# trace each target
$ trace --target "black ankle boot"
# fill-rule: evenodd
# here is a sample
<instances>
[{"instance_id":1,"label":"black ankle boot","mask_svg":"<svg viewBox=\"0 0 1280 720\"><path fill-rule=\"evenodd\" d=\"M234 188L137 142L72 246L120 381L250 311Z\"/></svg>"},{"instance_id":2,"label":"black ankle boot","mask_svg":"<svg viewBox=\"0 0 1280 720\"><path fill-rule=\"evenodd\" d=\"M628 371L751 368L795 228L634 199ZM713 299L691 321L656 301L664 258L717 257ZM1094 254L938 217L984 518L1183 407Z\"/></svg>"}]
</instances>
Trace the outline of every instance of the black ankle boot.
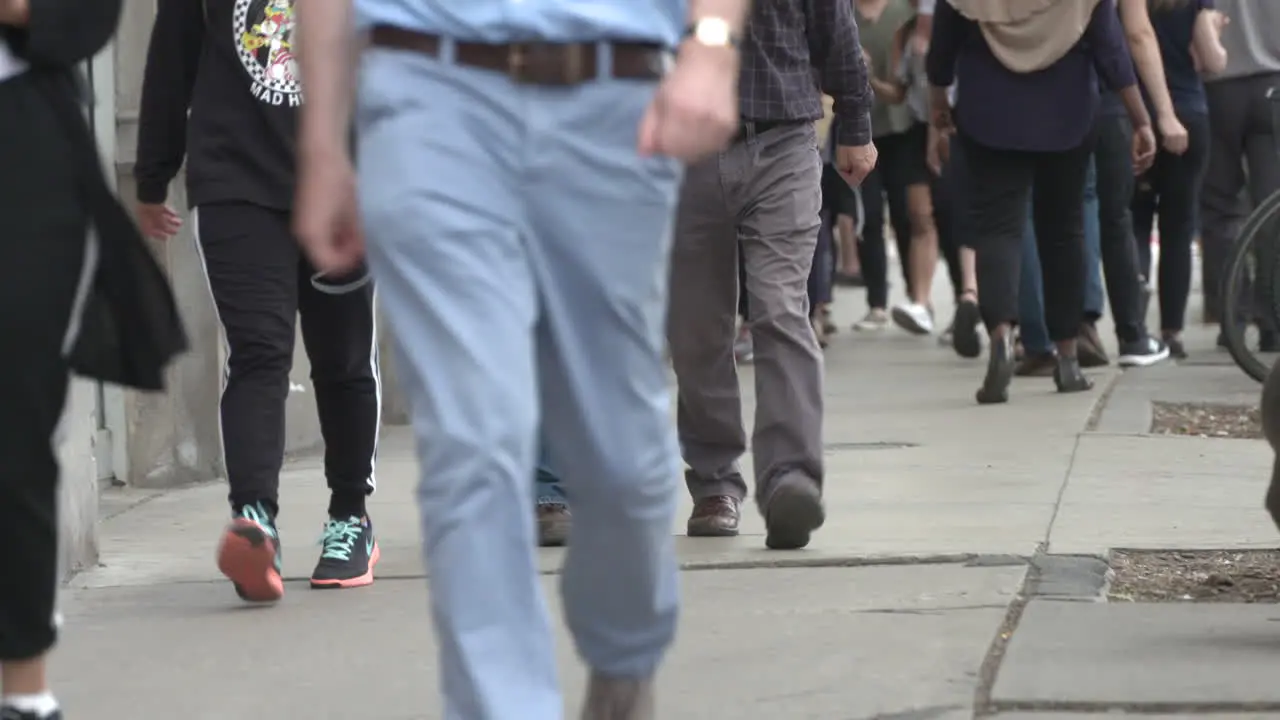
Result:
<instances>
[{"instance_id":1,"label":"black ankle boot","mask_svg":"<svg viewBox=\"0 0 1280 720\"><path fill-rule=\"evenodd\" d=\"M1010 333L1005 333L1001 339L992 339L987 371L982 386L975 394L978 404L993 404L1008 402L1008 389L1015 370L1014 350Z\"/></svg>"},{"instance_id":2,"label":"black ankle boot","mask_svg":"<svg viewBox=\"0 0 1280 720\"><path fill-rule=\"evenodd\" d=\"M1092 381L1083 374L1079 360L1074 356L1068 357L1058 356L1053 378L1059 393L1067 393L1087 391L1093 387Z\"/></svg>"}]
</instances>

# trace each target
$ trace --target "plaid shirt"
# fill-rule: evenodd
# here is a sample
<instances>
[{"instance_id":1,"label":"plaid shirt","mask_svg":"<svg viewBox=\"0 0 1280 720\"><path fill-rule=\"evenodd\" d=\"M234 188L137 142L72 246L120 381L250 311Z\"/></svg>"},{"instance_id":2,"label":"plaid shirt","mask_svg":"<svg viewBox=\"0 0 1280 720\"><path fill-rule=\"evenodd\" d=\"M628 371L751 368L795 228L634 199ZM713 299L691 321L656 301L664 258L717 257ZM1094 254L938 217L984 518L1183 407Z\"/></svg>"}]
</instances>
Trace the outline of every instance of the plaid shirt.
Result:
<instances>
[{"instance_id":1,"label":"plaid shirt","mask_svg":"<svg viewBox=\"0 0 1280 720\"><path fill-rule=\"evenodd\" d=\"M851 0L755 0L742 46L741 73L739 83L740 113L744 120L764 121L775 120L815 121L823 117L822 92L832 96L837 120L833 128L838 144L857 146L871 142L870 109L874 98L862 53Z\"/></svg>"}]
</instances>

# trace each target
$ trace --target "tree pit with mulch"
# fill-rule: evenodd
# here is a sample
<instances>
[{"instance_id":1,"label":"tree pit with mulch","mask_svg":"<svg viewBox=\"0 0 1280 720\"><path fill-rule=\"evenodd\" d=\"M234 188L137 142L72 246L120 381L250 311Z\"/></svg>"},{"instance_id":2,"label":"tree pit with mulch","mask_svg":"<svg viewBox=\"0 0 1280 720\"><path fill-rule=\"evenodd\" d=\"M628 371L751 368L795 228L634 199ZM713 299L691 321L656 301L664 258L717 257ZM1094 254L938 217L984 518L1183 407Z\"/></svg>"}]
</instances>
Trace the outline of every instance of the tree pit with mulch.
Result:
<instances>
[{"instance_id":1,"label":"tree pit with mulch","mask_svg":"<svg viewBox=\"0 0 1280 720\"><path fill-rule=\"evenodd\" d=\"M1152 420L1150 432L1156 435L1171 435L1216 438L1263 439L1259 407L1215 404L1152 402Z\"/></svg>"},{"instance_id":2,"label":"tree pit with mulch","mask_svg":"<svg viewBox=\"0 0 1280 720\"><path fill-rule=\"evenodd\" d=\"M1280 550L1153 551L1120 550L1113 552L1110 563L1113 576L1108 592L1108 600L1115 602L1266 603L1280 603Z\"/></svg>"}]
</instances>

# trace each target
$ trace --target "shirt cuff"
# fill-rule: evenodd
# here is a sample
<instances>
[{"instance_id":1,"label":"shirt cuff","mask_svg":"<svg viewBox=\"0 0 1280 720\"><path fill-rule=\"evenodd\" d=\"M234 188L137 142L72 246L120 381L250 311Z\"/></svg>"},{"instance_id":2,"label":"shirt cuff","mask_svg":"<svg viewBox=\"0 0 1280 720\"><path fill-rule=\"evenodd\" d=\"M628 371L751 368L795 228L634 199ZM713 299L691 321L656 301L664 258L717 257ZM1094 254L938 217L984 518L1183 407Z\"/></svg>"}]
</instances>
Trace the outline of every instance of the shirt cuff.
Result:
<instances>
[{"instance_id":1,"label":"shirt cuff","mask_svg":"<svg viewBox=\"0 0 1280 720\"><path fill-rule=\"evenodd\" d=\"M836 143L841 146L863 146L868 144L872 141L870 114L866 112L843 112L837 109L835 126L836 130Z\"/></svg>"},{"instance_id":2,"label":"shirt cuff","mask_svg":"<svg viewBox=\"0 0 1280 720\"><path fill-rule=\"evenodd\" d=\"M153 181L145 181L137 180L136 193L138 202L144 204L160 204L165 202L167 198L168 183L161 183Z\"/></svg>"}]
</instances>

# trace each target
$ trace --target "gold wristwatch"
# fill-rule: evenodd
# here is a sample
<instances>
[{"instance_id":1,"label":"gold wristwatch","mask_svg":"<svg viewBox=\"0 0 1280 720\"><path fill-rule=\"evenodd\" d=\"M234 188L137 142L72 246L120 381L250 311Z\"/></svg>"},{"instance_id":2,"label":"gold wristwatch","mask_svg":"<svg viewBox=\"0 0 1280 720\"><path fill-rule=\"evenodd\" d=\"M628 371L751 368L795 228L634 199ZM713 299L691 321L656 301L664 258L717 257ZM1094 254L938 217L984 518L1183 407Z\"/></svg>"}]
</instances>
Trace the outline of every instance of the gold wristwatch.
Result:
<instances>
[{"instance_id":1,"label":"gold wristwatch","mask_svg":"<svg viewBox=\"0 0 1280 720\"><path fill-rule=\"evenodd\" d=\"M739 38L735 35L729 22L723 18L717 17L703 17L691 23L686 30L685 36L706 47L731 48L738 48Z\"/></svg>"}]
</instances>

